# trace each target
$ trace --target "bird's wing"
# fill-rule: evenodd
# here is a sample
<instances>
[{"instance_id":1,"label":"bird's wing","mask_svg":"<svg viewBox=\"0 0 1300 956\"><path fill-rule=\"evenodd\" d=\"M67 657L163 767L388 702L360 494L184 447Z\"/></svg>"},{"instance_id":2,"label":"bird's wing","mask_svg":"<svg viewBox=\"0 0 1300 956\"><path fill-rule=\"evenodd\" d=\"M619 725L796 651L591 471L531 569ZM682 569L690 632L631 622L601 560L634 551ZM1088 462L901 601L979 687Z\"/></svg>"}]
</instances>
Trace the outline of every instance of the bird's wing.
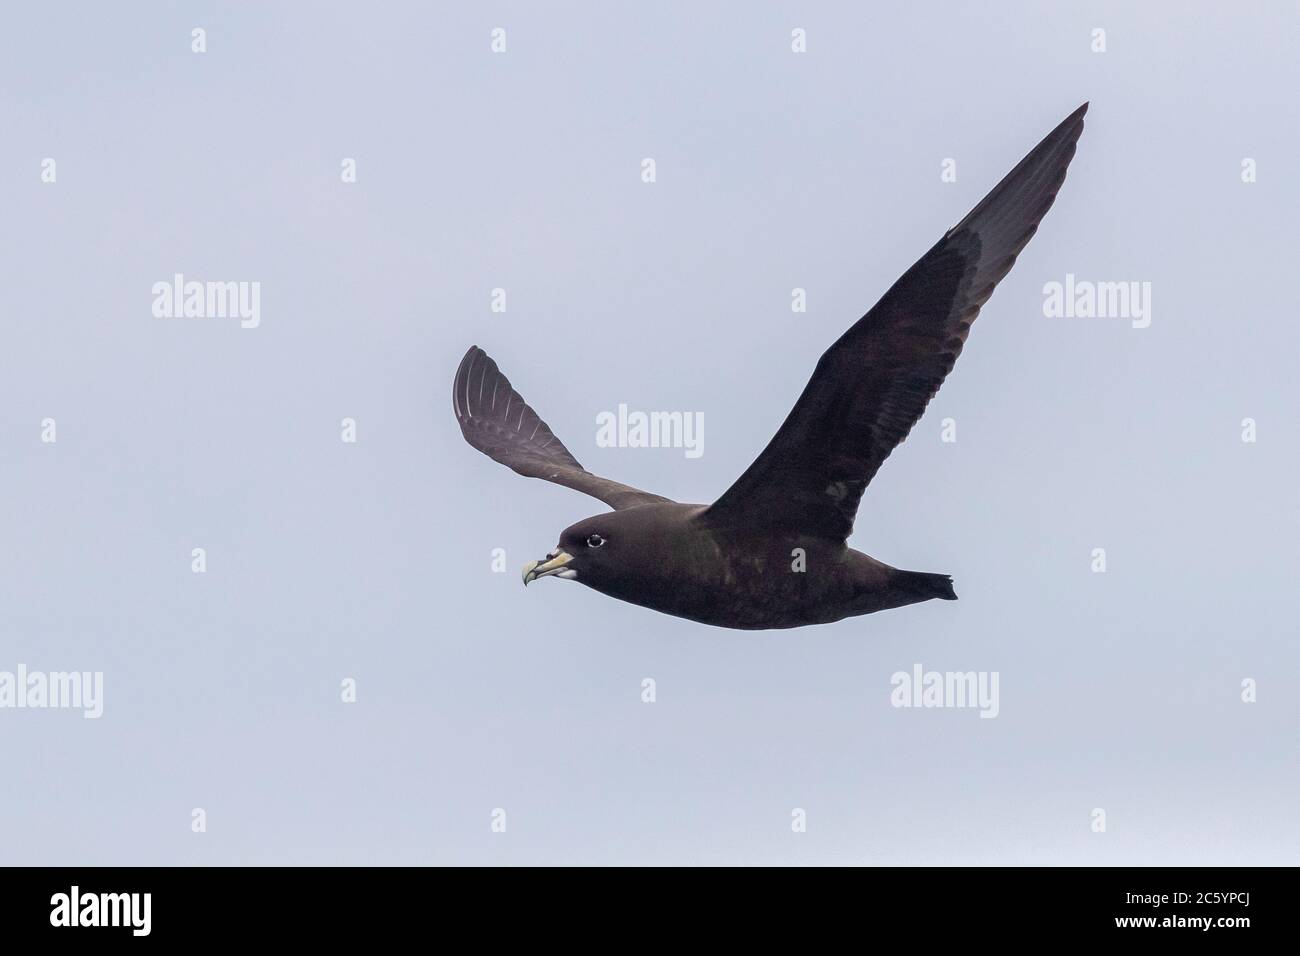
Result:
<instances>
[{"instance_id":1,"label":"bird's wing","mask_svg":"<svg viewBox=\"0 0 1300 956\"><path fill-rule=\"evenodd\" d=\"M619 510L638 505L671 500L590 473L584 469L499 370L495 362L480 348L473 346L467 351L458 368L453 384L453 408L463 434L470 445L521 475L547 480L588 494Z\"/></svg>"},{"instance_id":2,"label":"bird's wing","mask_svg":"<svg viewBox=\"0 0 1300 956\"><path fill-rule=\"evenodd\" d=\"M1061 186L1084 124L1086 102L1037 145L980 203L895 283L882 299L822 356L808 385L776 435L749 468L702 516L711 523L781 528L842 541L850 534L862 493L888 455L904 439L953 366L977 314L1035 232Z\"/></svg>"}]
</instances>

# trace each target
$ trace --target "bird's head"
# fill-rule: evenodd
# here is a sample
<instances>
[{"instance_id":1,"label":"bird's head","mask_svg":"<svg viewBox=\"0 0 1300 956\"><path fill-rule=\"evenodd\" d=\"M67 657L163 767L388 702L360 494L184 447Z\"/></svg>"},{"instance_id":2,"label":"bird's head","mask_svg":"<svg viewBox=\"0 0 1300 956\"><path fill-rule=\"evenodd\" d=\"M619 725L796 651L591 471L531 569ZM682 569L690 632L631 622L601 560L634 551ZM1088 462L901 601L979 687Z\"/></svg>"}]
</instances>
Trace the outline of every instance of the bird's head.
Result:
<instances>
[{"instance_id":1,"label":"bird's head","mask_svg":"<svg viewBox=\"0 0 1300 956\"><path fill-rule=\"evenodd\" d=\"M573 524L562 533L556 547L541 560L530 562L522 571L525 585L541 577L555 577L577 581L604 593L637 603L644 594L664 589L682 567L683 556L691 552L697 541L692 519L704 510L703 506L661 502L596 515Z\"/></svg>"},{"instance_id":2,"label":"bird's head","mask_svg":"<svg viewBox=\"0 0 1300 956\"><path fill-rule=\"evenodd\" d=\"M628 552L628 543L617 512L587 518L571 526L562 533L558 544L543 560L529 562L523 569L523 579L525 586L538 578L553 577L595 585L616 568L620 557Z\"/></svg>"}]
</instances>

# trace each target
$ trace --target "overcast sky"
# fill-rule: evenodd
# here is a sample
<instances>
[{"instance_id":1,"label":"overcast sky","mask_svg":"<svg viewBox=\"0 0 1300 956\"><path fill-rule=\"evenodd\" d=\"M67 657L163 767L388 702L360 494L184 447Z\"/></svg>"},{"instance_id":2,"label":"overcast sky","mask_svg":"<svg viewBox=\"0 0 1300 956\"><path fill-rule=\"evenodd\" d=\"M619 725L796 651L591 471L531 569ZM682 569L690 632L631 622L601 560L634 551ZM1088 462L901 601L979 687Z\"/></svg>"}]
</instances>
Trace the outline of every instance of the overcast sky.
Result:
<instances>
[{"instance_id":1,"label":"overcast sky","mask_svg":"<svg viewBox=\"0 0 1300 956\"><path fill-rule=\"evenodd\" d=\"M0 862L28 864L445 863L1296 863L1300 654L1296 621L1300 385L1296 366L1297 22L1294 4L681 4L24 4L5 9L0 37L0 244L6 311L0 360L0 672L102 672L102 717L71 709L0 708ZM1059 121L1086 99L1093 107L1059 201L980 317L953 376L866 493L851 545L898 567L953 574L959 602L934 602L793 632L730 632L667 617L558 580L521 588L518 569L601 503L512 473L465 445L450 410L450 378L467 346L480 344L589 469L683 501L710 502L752 461L791 407L821 352ZM891 675L914 668L999 675L1000 712L891 707ZM596 416L619 407L703 414L704 451L597 447ZM1045 284L1075 280L1150 283L1150 322L1044 315ZM185 279L259 284L259 319L156 317L153 286Z\"/></svg>"}]
</instances>

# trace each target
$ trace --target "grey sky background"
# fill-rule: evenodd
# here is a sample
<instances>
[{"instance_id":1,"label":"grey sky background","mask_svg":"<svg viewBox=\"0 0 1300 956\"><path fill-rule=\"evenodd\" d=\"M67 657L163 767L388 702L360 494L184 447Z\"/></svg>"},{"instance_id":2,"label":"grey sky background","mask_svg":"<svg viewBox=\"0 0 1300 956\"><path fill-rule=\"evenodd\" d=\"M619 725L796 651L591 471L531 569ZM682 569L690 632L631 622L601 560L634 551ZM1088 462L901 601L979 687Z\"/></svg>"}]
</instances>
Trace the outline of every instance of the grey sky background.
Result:
<instances>
[{"instance_id":1,"label":"grey sky background","mask_svg":"<svg viewBox=\"0 0 1300 956\"><path fill-rule=\"evenodd\" d=\"M7 314L1 351L0 669L104 671L104 713L0 710L0 862L28 864L519 863L1295 863L1300 860L1296 592L1298 566L1296 300L1298 16L1294 4L787 4L44 4L7 7L0 35L0 248ZM467 346L481 344L589 469L685 501L712 501L749 464L791 407L820 354L1049 130L1085 99L1093 107L1058 204L978 320L954 375L867 492L851 544L897 567L952 573L959 597L793 632L728 632L662 616L559 581L521 588L518 569L601 503L509 472L464 444L448 407L452 373ZM999 672L1001 715L890 707L890 674L913 667ZM150 286L174 275L261 282L261 321L153 318ZM1152 282L1152 322L1044 318L1042 285L1065 277ZM618 407L704 412L705 451L596 448L595 415ZM208 573L190 573L191 548L207 548ZM490 53L491 28L506 28L508 53ZM808 313L791 313L791 288L807 288ZM508 312L489 311L492 288L507 288ZM207 53L190 52L191 28L207 29ZM358 702L340 703L342 678L357 679ZM340 182L342 158L356 157L358 182ZM657 160L657 183L640 182L641 158ZM39 441L44 417L57 419L57 444ZM808 832L791 833L791 809L807 810ZM351 416L360 440L341 443L339 421ZM790 52L793 28L807 30L808 53ZM943 158L957 159L958 182L940 182ZM1257 159L1258 182L1241 182L1242 158ZM489 832L495 807L508 811L507 833ZM942 418L957 420L957 442L940 442ZM1258 421L1258 442L1240 441L1244 417ZM1258 703L1240 701L1244 678L1258 681ZM40 182L44 157L57 160L57 183ZM640 702L644 677L657 681L657 703ZM207 811L207 833L190 832L194 807ZM1089 569L1095 547L1107 549L1107 573ZM1106 29L1107 52L1090 52L1094 27ZM1090 832L1095 807L1106 809L1107 833Z\"/></svg>"}]
</instances>

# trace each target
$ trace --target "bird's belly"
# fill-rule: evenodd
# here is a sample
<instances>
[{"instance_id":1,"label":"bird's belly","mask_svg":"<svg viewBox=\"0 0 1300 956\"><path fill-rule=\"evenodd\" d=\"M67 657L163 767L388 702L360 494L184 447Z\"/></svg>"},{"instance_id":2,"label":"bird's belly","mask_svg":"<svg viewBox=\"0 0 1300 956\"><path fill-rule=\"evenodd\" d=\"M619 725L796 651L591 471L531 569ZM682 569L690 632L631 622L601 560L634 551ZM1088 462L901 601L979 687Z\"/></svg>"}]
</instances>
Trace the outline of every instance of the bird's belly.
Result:
<instances>
[{"instance_id":1,"label":"bird's belly","mask_svg":"<svg viewBox=\"0 0 1300 956\"><path fill-rule=\"evenodd\" d=\"M648 587L637 588L633 593L609 593L616 597L675 616L717 626L742 629L788 628L835 621L860 612L860 585L839 554L811 549L790 548L760 553L721 547L709 554L698 556L688 569L680 567Z\"/></svg>"}]
</instances>

